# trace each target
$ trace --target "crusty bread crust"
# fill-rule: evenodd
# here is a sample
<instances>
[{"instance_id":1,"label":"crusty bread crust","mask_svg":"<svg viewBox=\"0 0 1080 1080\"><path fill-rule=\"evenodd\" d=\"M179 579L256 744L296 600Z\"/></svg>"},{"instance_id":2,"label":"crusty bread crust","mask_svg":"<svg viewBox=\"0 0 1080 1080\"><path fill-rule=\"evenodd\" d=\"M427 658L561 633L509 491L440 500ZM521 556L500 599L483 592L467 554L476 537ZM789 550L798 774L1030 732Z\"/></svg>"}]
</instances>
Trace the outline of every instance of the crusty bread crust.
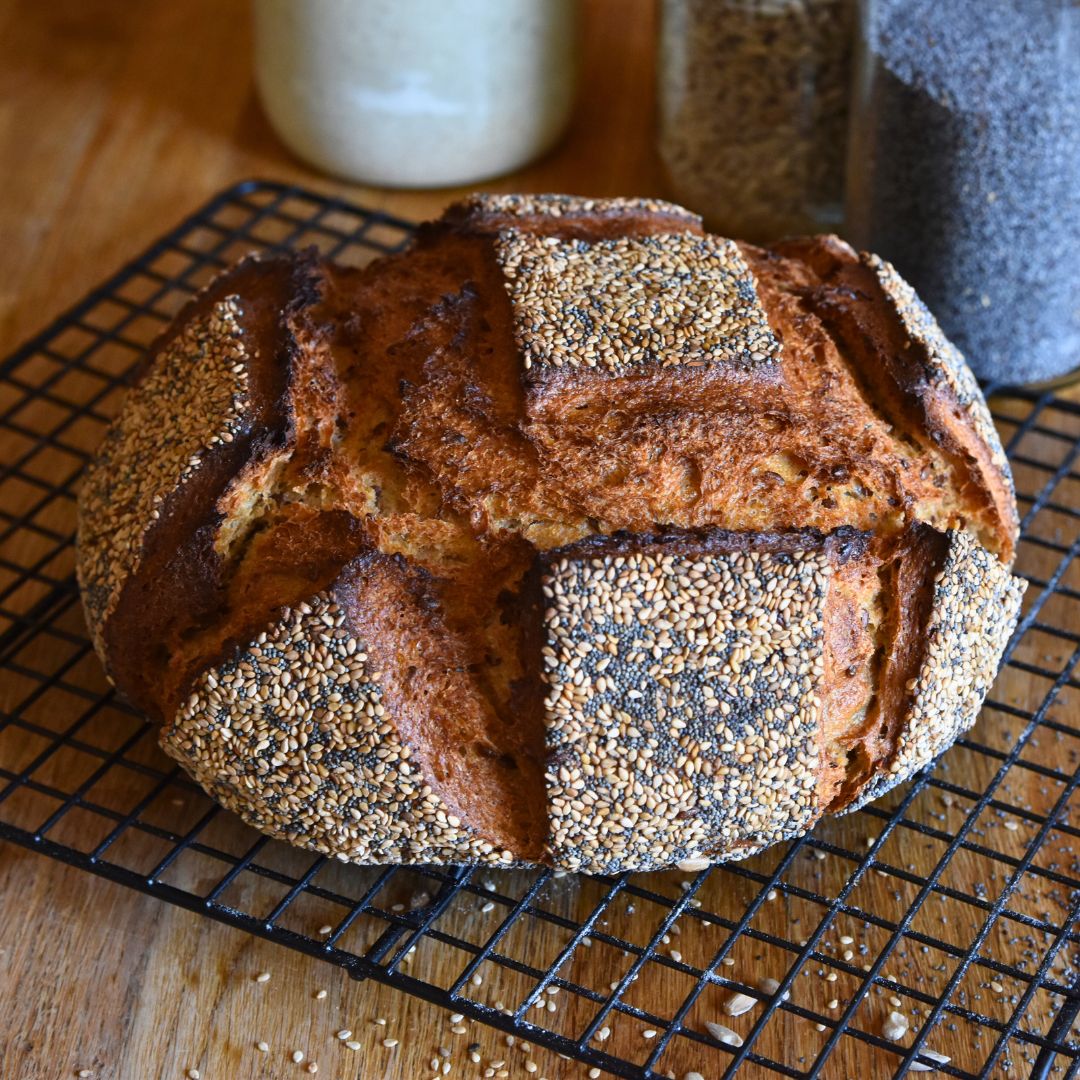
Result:
<instances>
[{"instance_id":1,"label":"crusty bread crust","mask_svg":"<svg viewBox=\"0 0 1080 1080\"><path fill-rule=\"evenodd\" d=\"M117 686L163 725L162 743L214 795L263 831L352 861L543 862L595 872L735 857L808 829L820 816L872 798L925 765L973 720L1015 620L1023 585L1009 574L1017 523L1007 464L969 371L892 268L831 238L788 242L770 251L705 236L693 214L652 200L581 200L560 196L475 196L421 230L412 249L360 270L328 266L311 254L244 261L189 304L158 343L81 489L78 571L95 644Z\"/></svg>"}]
</instances>

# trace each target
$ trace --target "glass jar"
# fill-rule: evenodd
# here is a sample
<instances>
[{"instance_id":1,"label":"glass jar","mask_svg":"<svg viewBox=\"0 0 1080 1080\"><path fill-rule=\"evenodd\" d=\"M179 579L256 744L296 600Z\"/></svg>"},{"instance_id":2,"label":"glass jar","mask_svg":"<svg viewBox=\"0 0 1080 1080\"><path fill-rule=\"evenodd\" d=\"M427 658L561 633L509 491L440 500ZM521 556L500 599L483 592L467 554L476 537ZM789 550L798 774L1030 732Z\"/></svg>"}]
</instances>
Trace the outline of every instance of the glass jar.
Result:
<instances>
[{"instance_id":1,"label":"glass jar","mask_svg":"<svg viewBox=\"0 0 1080 1080\"><path fill-rule=\"evenodd\" d=\"M701 213L710 227L725 234L765 241L786 234L834 229L841 221L854 0L662 0L659 63L659 148L675 199Z\"/></svg>"},{"instance_id":2,"label":"glass jar","mask_svg":"<svg viewBox=\"0 0 1080 1080\"><path fill-rule=\"evenodd\" d=\"M1043 381L1080 367L1080 5L1071 0L863 0L860 13L848 180L848 232L853 242L888 258L913 285L980 378L1008 382Z\"/></svg>"},{"instance_id":3,"label":"glass jar","mask_svg":"<svg viewBox=\"0 0 1080 1080\"><path fill-rule=\"evenodd\" d=\"M297 155L324 171L369 184L399 187L433 187L470 183L520 167L555 144L570 117L576 81L578 14L575 0L255 0L255 68L258 90L267 115L280 137Z\"/></svg>"}]
</instances>

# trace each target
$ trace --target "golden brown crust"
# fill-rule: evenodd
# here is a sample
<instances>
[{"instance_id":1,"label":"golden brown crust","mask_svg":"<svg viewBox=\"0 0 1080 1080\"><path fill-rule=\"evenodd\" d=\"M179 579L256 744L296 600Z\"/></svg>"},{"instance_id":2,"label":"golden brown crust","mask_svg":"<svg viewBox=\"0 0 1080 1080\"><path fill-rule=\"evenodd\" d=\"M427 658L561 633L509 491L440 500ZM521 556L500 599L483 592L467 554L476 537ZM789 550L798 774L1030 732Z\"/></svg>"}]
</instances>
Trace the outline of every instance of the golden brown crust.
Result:
<instances>
[{"instance_id":1,"label":"golden brown crust","mask_svg":"<svg viewBox=\"0 0 1080 1080\"><path fill-rule=\"evenodd\" d=\"M210 790L263 830L353 860L546 861L595 871L745 854L906 776L971 721L1019 598L1006 570L1016 531L1007 468L963 368L885 267L831 240L789 242L772 252L703 236L692 214L654 201L476 196L421 231L410 251L357 271L290 256L242 263L191 304L160 343L83 487L79 570L94 638L120 689L165 724L164 743ZM735 629L694 629L703 675L679 696L661 680L624 732L597 742L608 689L553 705L559 685L583 686L583 656L615 645L588 609L597 578L621 558L639 569L615 588L653 637L654 658L635 678L679 681L670 613L706 606ZM996 597L1004 616L979 615L992 630L967 667L954 647L924 642L926 626L955 643L959 631L936 575L961 566ZM755 663L734 662L749 689L729 734L712 749L699 699L722 701L723 670L745 649ZM646 760L686 762L687 739L707 771L649 789ZM769 691L754 680L787 634L799 663ZM181 437L140 472L146 451L136 432L174 419ZM614 822L629 793L652 834ZM934 712L920 681L934 671L946 705ZM666 606L648 598L648 573L671 595ZM746 796L742 813L719 820L715 809ZM597 769L630 788L583 783ZM212 317L229 331L203 347ZM785 596L791 620L769 606L774 591ZM740 607L763 605L760 616L740 625ZM350 728L357 708L380 723ZM663 717L655 714L658 686L669 696ZM951 590L974 610L986 598ZM764 755L783 752L785 767L775 770ZM791 732L769 727L791 711Z\"/></svg>"}]
</instances>

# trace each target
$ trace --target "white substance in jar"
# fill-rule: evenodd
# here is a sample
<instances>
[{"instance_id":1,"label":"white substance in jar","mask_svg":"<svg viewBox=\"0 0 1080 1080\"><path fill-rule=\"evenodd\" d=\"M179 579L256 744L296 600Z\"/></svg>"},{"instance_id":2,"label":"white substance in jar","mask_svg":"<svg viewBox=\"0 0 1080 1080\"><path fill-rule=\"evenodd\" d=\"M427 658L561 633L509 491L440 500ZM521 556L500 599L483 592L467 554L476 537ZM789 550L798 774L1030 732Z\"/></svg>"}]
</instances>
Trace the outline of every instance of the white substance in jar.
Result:
<instances>
[{"instance_id":1,"label":"white substance in jar","mask_svg":"<svg viewBox=\"0 0 1080 1080\"><path fill-rule=\"evenodd\" d=\"M548 149L562 133L571 111L577 64L577 0L254 0L256 82L265 109L276 131L295 153L325 171L372 184L407 187L431 187L472 182L516 168Z\"/></svg>"}]
</instances>

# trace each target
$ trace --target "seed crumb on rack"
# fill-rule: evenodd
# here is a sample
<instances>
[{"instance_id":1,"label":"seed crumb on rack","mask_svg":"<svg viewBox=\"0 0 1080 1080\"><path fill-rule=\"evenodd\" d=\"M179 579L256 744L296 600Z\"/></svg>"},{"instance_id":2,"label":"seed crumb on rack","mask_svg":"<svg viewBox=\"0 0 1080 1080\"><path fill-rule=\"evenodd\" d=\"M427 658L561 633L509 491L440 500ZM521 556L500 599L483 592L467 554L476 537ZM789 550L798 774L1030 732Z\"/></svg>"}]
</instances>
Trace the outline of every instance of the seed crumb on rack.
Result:
<instances>
[{"instance_id":1,"label":"seed crumb on rack","mask_svg":"<svg viewBox=\"0 0 1080 1080\"><path fill-rule=\"evenodd\" d=\"M392 1049L399 1045L399 1041L395 1038L386 1038L382 1040L382 1044L385 1048Z\"/></svg>"},{"instance_id":2,"label":"seed crumb on rack","mask_svg":"<svg viewBox=\"0 0 1080 1080\"><path fill-rule=\"evenodd\" d=\"M263 1053L269 1053L269 1045L266 1041L260 1040L255 1045L257 1050Z\"/></svg>"},{"instance_id":3,"label":"seed crumb on rack","mask_svg":"<svg viewBox=\"0 0 1080 1080\"><path fill-rule=\"evenodd\" d=\"M658 1033L656 1029L649 1028L643 1030L642 1033L643 1038L647 1039L651 1039L655 1037Z\"/></svg>"},{"instance_id":4,"label":"seed crumb on rack","mask_svg":"<svg viewBox=\"0 0 1080 1080\"><path fill-rule=\"evenodd\" d=\"M197 1068L190 1068L187 1072L187 1077L191 1080L200 1080L201 1075L200 1072Z\"/></svg>"},{"instance_id":5,"label":"seed crumb on rack","mask_svg":"<svg viewBox=\"0 0 1080 1080\"><path fill-rule=\"evenodd\" d=\"M906 1016L898 1012L894 1011L890 1012L883 1024L881 1033L883 1038L892 1041L897 1041L902 1038L907 1033L908 1027L908 1022Z\"/></svg>"},{"instance_id":6,"label":"seed crumb on rack","mask_svg":"<svg viewBox=\"0 0 1080 1080\"><path fill-rule=\"evenodd\" d=\"M306 1071L310 1074L314 1074L318 1072L318 1066L317 1062L311 1061L306 1066Z\"/></svg>"},{"instance_id":7,"label":"seed crumb on rack","mask_svg":"<svg viewBox=\"0 0 1080 1080\"><path fill-rule=\"evenodd\" d=\"M270 980L271 976L269 972L264 971L254 975L253 981L257 983L264 983Z\"/></svg>"},{"instance_id":8,"label":"seed crumb on rack","mask_svg":"<svg viewBox=\"0 0 1080 1080\"><path fill-rule=\"evenodd\" d=\"M326 936L332 933L332 927L329 925L324 925L319 928L318 933L322 936Z\"/></svg>"},{"instance_id":9,"label":"seed crumb on rack","mask_svg":"<svg viewBox=\"0 0 1080 1080\"><path fill-rule=\"evenodd\" d=\"M324 989L320 989L314 993L313 997L317 1000L322 1000L326 998L328 992Z\"/></svg>"},{"instance_id":10,"label":"seed crumb on rack","mask_svg":"<svg viewBox=\"0 0 1080 1080\"><path fill-rule=\"evenodd\" d=\"M294 1050L291 1055L292 1062L299 1064L304 1060L304 1052L300 1050Z\"/></svg>"},{"instance_id":11,"label":"seed crumb on rack","mask_svg":"<svg viewBox=\"0 0 1080 1080\"><path fill-rule=\"evenodd\" d=\"M354 1040L346 1040L344 1044L349 1050L354 1051L358 1051L361 1047L361 1042Z\"/></svg>"},{"instance_id":12,"label":"seed crumb on rack","mask_svg":"<svg viewBox=\"0 0 1080 1080\"><path fill-rule=\"evenodd\" d=\"M340 1029L336 1034L336 1036L339 1040L344 1041L352 1037L352 1033L351 1029Z\"/></svg>"}]
</instances>

